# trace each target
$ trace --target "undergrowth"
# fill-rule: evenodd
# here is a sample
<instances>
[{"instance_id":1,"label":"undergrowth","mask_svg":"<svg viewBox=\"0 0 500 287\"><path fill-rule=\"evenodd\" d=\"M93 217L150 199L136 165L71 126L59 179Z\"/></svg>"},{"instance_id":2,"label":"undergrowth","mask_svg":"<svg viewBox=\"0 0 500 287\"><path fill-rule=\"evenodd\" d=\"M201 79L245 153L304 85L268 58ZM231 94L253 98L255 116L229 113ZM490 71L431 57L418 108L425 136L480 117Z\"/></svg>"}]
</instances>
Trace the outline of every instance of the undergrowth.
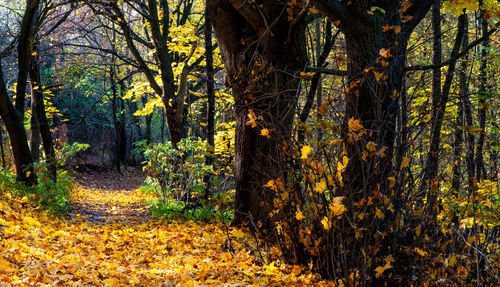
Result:
<instances>
[{"instance_id":1,"label":"undergrowth","mask_svg":"<svg viewBox=\"0 0 500 287\"><path fill-rule=\"evenodd\" d=\"M10 197L19 197L29 199L36 207L36 208L45 210L54 215L62 215L69 211L70 207L68 203L69 193L72 187L72 182L66 171L62 171L58 172L58 178L57 182L52 181L47 175L46 170L40 166L41 172L38 177L38 184L33 186L28 186L23 183L17 182L15 175L8 171L4 170L0 170L0 190L3 195Z\"/></svg>"}]
</instances>

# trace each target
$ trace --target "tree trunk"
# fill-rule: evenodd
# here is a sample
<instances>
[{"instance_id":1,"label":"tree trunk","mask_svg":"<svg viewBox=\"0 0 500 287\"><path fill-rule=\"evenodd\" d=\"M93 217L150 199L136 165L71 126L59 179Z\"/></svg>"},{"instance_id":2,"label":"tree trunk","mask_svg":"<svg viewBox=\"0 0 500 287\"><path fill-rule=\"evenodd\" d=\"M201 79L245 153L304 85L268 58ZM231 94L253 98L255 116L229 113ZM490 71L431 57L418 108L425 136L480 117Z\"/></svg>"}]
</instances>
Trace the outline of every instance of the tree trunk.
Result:
<instances>
[{"instance_id":1,"label":"tree trunk","mask_svg":"<svg viewBox=\"0 0 500 287\"><path fill-rule=\"evenodd\" d=\"M466 55L465 58L461 60L459 75L459 110L458 115L462 121L458 122L456 130L456 138L463 142L463 135L465 135L466 163L468 178L468 189L471 193L473 189L474 165L473 161L474 155L474 142L473 135L470 130L472 127L472 120L471 109L469 99L469 92L467 74L466 74L468 66L468 58ZM460 171L457 163L454 168L452 186L455 191L458 192ZM462 43L462 49L468 46L468 20L466 14L466 18L464 30L464 35ZM455 145L455 161L461 162L458 156L462 153L462 148Z\"/></svg>"},{"instance_id":2,"label":"tree trunk","mask_svg":"<svg viewBox=\"0 0 500 287\"><path fill-rule=\"evenodd\" d=\"M466 18L464 13L458 18L458 30L454 45L450 57L452 60L448 68L445 81L443 85L441 94L437 100L433 99L431 119L431 135L427 161L425 167L423 176L419 191L424 192L426 188L431 187L426 193L427 197L427 209L430 214L436 215L435 210L436 205L437 193L440 184L436 178L438 173L439 163L439 157L441 133L441 129L448 100L456 63L456 56L459 52L462 41L465 31L465 24Z\"/></svg>"},{"instance_id":3,"label":"tree trunk","mask_svg":"<svg viewBox=\"0 0 500 287\"><path fill-rule=\"evenodd\" d=\"M479 120L479 126L480 132L478 140L476 147L477 149L475 155L475 178L479 181L485 177L484 171L483 152L483 148L485 140L486 132L486 115L487 107L486 100L488 96L487 85L487 59L489 44L489 37L484 39L483 44L481 48L481 52L480 81L478 94L479 104L478 108ZM483 18L484 12L483 10L480 17L480 23L481 25L480 29L482 35L486 35L488 31L488 24L487 20Z\"/></svg>"},{"instance_id":4,"label":"tree trunk","mask_svg":"<svg viewBox=\"0 0 500 287\"><path fill-rule=\"evenodd\" d=\"M32 57L29 71L29 75L33 91L32 96L32 100L35 108L31 113L36 115L36 120L38 124L46 159L47 167L50 178L55 182L57 181L57 162L56 162L54 145L50 128L46 114L44 102L43 88L41 84L40 71L39 63L40 59L38 49L38 44L34 44L34 52Z\"/></svg>"},{"instance_id":5,"label":"tree trunk","mask_svg":"<svg viewBox=\"0 0 500 287\"><path fill-rule=\"evenodd\" d=\"M276 2L264 4L262 14L254 8L254 4L245 1L207 0L207 6L213 23L215 34L222 52L227 72L227 82L232 88L235 101L236 118L235 159L235 212L234 225L249 221L252 227L270 229L269 211L273 209L274 193L262 187L271 180L286 182L285 166L286 162L284 147L290 142L292 121L296 103L296 92L300 82L298 75L305 67L305 28L302 20L298 16L297 21L288 21L285 11L287 3ZM268 129L271 138L261 135L261 129Z\"/></svg>"},{"instance_id":6,"label":"tree trunk","mask_svg":"<svg viewBox=\"0 0 500 287\"><path fill-rule=\"evenodd\" d=\"M41 144L40 130L37 117L36 108L35 93L39 93L42 92L37 89L33 89L33 85L32 83L31 96L31 119L30 123L31 125L31 129L30 148L34 162L39 162L40 160L40 142Z\"/></svg>"},{"instance_id":7,"label":"tree trunk","mask_svg":"<svg viewBox=\"0 0 500 287\"><path fill-rule=\"evenodd\" d=\"M0 58L0 114L6 126L7 131L9 135L12 147L16 169L17 180L30 185L36 184L36 178L33 165L33 159L28 144L26 133L24 126L24 119L25 97L29 65L29 61L31 53L31 36L34 25L34 18L39 5L40 0L30 0L26 2L26 9L23 16L19 33L17 49L18 53L18 72L15 107L11 101L3 79L3 70Z\"/></svg>"},{"instance_id":8,"label":"tree trunk","mask_svg":"<svg viewBox=\"0 0 500 287\"><path fill-rule=\"evenodd\" d=\"M204 31L205 49L206 75L207 78L206 83L207 103L206 124L207 122L206 131L206 137L208 146L207 155L205 161L205 165L212 165L214 162L214 151L215 143L214 139L215 135L215 83L214 75L213 58L212 31L212 22L207 8L205 14L205 27ZM211 195L211 176L206 174L204 181L206 185L205 194L205 198L208 199Z\"/></svg>"},{"instance_id":9,"label":"tree trunk","mask_svg":"<svg viewBox=\"0 0 500 287\"><path fill-rule=\"evenodd\" d=\"M6 169L6 163L5 156L4 145L3 132L3 128L0 124L0 149L2 164L2 168L5 169Z\"/></svg>"},{"instance_id":10,"label":"tree trunk","mask_svg":"<svg viewBox=\"0 0 500 287\"><path fill-rule=\"evenodd\" d=\"M25 183L28 185L36 184L36 178L33 165L33 159L29 148L23 120L23 113L22 113L16 109L10 100L3 78L3 70L0 62L0 114L8 132L12 148L16 170L17 180Z\"/></svg>"},{"instance_id":11,"label":"tree trunk","mask_svg":"<svg viewBox=\"0 0 500 287\"><path fill-rule=\"evenodd\" d=\"M117 90L115 78L114 68L112 66L110 69L110 78L112 94L112 117L115 134L114 138L115 140L115 166L118 172L121 173L120 165L123 160L124 155L120 149L121 145L120 134L120 123L117 116L118 111L117 104Z\"/></svg>"}]
</instances>

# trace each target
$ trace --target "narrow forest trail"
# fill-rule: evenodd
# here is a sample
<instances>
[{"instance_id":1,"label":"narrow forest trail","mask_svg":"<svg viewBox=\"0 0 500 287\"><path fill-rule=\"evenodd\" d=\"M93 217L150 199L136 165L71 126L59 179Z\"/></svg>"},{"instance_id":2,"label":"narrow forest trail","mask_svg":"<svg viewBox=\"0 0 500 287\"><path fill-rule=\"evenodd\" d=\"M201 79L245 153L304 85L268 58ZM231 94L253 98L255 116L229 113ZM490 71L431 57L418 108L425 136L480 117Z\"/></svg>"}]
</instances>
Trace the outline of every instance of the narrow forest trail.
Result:
<instances>
[{"instance_id":1,"label":"narrow forest trail","mask_svg":"<svg viewBox=\"0 0 500 287\"><path fill-rule=\"evenodd\" d=\"M69 218L54 218L31 207L27 199L11 198L0 193L0 286L216 286L325 286L331 284L308 272L306 268L295 266L285 266L276 262L261 263L256 257L252 238L241 230L232 228L228 231L222 226L214 224L192 223L168 223L155 220L149 216L147 197L137 188L143 179L136 174L121 176L114 173L82 173L77 176L71 199L72 210ZM232 247L232 252L228 250L228 241Z\"/></svg>"},{"instance_id":2,"label":"narrow forest trail","mask_svg":"<svg viewBox=\"0 0 500 287\"><path fill-rule=\"evenodd\" d=\"M149 197L140 192L139 188L144 179L142 173L135 169L127 169L122 174L115 172L82 172L75 177L76 184L73 190L70 202L72 209L70 216L73 218L85 219L90 222L146 222L151 219L148 204Z\"/></svg>"}]
</instances>

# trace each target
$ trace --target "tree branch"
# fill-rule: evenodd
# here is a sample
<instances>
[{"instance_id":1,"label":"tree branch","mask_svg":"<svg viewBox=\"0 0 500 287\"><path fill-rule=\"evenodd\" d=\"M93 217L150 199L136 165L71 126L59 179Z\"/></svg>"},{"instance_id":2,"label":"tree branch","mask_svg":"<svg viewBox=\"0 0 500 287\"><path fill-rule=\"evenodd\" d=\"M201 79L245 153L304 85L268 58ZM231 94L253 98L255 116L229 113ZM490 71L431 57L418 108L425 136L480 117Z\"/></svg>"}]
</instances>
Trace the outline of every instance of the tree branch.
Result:
<instances>
[{"instance_id":1,"label":"tree branch","mask_svg":"<svg viewBox=\"0 0 500 287\"><path fill-rule=\"evenodd\" d=\"M407 67L406 66L405 71L417 71L434 69L439 68L450 65L450 64L466 55L471 49L479 44L498 30L498 25L497 23L497 27L493 28L484 35L481 37L472 42L459 53L455 55L451 55L449 59L448 60L438 64L428 65L418 65Z\"/></svg>"}]
</instances>

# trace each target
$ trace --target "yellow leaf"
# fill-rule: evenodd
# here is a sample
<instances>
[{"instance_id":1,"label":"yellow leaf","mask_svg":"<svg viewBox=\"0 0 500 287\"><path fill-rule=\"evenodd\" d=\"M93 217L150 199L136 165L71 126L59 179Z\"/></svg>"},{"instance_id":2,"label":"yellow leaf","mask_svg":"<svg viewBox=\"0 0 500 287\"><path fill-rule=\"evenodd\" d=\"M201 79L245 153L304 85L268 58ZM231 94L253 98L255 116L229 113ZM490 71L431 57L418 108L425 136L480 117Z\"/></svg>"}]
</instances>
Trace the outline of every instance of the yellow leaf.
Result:
<instances>
[{"instance_id":1,"label":"yellow leaf","mask_svg":"<svg viewBox=\"0 0 500 287\"><path fill-rule=\"evenodd\" d=\"M375 216L380 219L383 219L384 217L384 216L383 212L379 209L377 207L376 211Z\"/></svg>"},{"instance_id":2,"label":"yellow leaf","mask_svg":"<svg viewBox=\"0 0 500 287\"><path fill-rule=\"evenodd\" d=\"M377 151L376 146L376 145L373 141L369 141L366 145L367 150L372 151L370 152L375 152Z\"/></svg>"},{"instance_id":3,"label":"yellow leaf","mask_svg":"<svg viewBox=\"0 0 500 287\"><path fill-rule=\"evenodd\" d=\"M301 150L301 159L307 159L310 154L311 154L312 150L310 146L306 145L304 145Z\"/></svg>"},{"instance_id":4,"label":"yellow leaf","mask_svg":"<svg viewBox=\"0 0 500 287\"><path fill-rule=\"evenodd\" d=\"M318 12L318 10L314 8L310 7L312 8L309 8L309 11L313 14L317 14Z\"/></svg>"},{"instance_id":5,"label":"yellow leaf","mask_svg":"<svg viewBox=\"0 0 500 287\"><path fill-rule=\"evenodd\" d=\"M447 259L448 261L448 266L453 268L456 264L457 260L457 256L455 255L450 255L450 257L449 255Z\"/></svg>"},{"instance_id":6,"label":"yellow leaf","mask_svg":"<svg viewBox=\"0 0 500 287\"><path fill-rule=\"evenodd\" d=\"M391 261L387 262L386 263L384 266L379 266L375 268L376 273L375 276L377 278L378 278L382 275L384 271L389 269L393 267L392 266L390 262Z\"/></svg>"},{"instance_id":7,"label":"yellow leaf","mask_svg":"<svg viewBox=\"0 0 500 287\"><path fill-rule=\"evenodd\" d=\"M255 128L257 126L256 122L257 118L253 110L254 109L249 109L248 115L249 119L246 123L247 127L249 125L251 125L252 128Z\"/></svg>"},{"instance_id":8,"label":"yellow leaf","mask_svg":"<svg viewBox=\"0 0 500 287\"><path fill-rule=\"evenodd\" d=\"M319 193L323 193L327 188L327 184L325 179L323 178L322 178L319 183L318 182L314 188L314 192L315 191Z\"/></svg>"},{"instance_id":9,"label":"yellow leaf","mask_svg":"<svg viewBox=\"0 0 500 287\"><path fill-rule=\"evenodd\" d=\"M0 257L0 270L6 272L11 272L16 270L13 264L6 260L2 257Z\"/></svg>"},{"instance_id":10,"label":"yellow leaf","mask_svg":"<svg viewBox=\"0 0 500 287\"><path fill-rule=\"evenodd\" d=\"M392 188L394 187L396 182L395 178L391 176L392 177L389 177L387 178L389 182L389 187Z\"/></svg>"},{"instance_id":11,"label":"yellow leaf","mask_svg":"<svg viewBox=\"0 0 500 287\"><path fill-rule=\"evenodd\" d=\"M322 224L324 229L328 231L331 229L331 225L329 220L326 216L321 220L321 224Z\"/></svg>"},{"instance_id":12,"label":"yellow leaf","mask_svg":"<svg viewBox=\"0 0 500 287\"><path fill-rule=\"evenodd\" d=\"M354 119L354 117L353 117L348 120L349 131L350 130L352 132L357 132L364 128L363 127L361 124L359 119Z\"/></svg>"},{"instance_id":13,"label":"yellow leaf","mask_svg":"<svg viewBox=\"0 0 500 287\"><path fill-rule=\"evenodd\" d=\"M264 136L269 139L271 138L270 133L270 131L269 130L265 128L266 129L262 129L260 132L260 135Z\"/></svg>"},{"instance_id":14,"label":"yellow leaf","mask_svg":"<svg viewBox=\"0 0 500 287\"><path fill-rule=\"evenodd\" d=\"M416 253L417 253L421 256L423 257L427 255L428 253L425 251L417 247L417 248L414 249Z\"/></svg>"},{"instance_id":15,"label":"yellow leaf","mask_svg":"<svg viewBox=\"0 0 500 287\"><path fill-rule=\"evenodd\" d=\"M402 164L401 162L400 170L401 170L409 166L410 160L408 157L403 157Z\"/></svg>"},{"instance_id":16,"label":"yellow leaf","mask_svg":"<svg viewBox=\"0 0 500 287\"><path fill-rule=\"evenodd\" d=\"M270 187L268 188L274 189L275 187L275 181L271 179L272 180L270 180L264 185L262 186L265 187Z\"/></svg>"},{"instance_id":17,"label":"yellow leaf","mask_svg":"<svg viewBox=\"0 0 500 287\"><path fill-rule=\"evenodd\" d=\"M339 196L341 197L334 197L331 204L330 205L330 209L333 216L339 216L343 214L346 210L346 207L342 204L342 200L346 197L343 196Z\"/></svg>"},{"instance_id":18,"label":"yellow leaf","mask_svg":"<svg viewBox=\"0 0 500 287\"><path fill-rule=\"evenodd\" d=\"M388 58L393 56L390 53L390 49L387 49L383 48L379 50L380 57L381 55L384 58Z\"/></svg>"},{"instance_id":19,"label":"yellow leaf","mask_svg":"<svg viewBox=\"0 0 500 287\"><path fill-rule=\"evenodd\" d=\"M297 211L295 215L296 219L300 221L301 220L305 218L305 217L301 211Z\"/></svg>"}]
</instances>

